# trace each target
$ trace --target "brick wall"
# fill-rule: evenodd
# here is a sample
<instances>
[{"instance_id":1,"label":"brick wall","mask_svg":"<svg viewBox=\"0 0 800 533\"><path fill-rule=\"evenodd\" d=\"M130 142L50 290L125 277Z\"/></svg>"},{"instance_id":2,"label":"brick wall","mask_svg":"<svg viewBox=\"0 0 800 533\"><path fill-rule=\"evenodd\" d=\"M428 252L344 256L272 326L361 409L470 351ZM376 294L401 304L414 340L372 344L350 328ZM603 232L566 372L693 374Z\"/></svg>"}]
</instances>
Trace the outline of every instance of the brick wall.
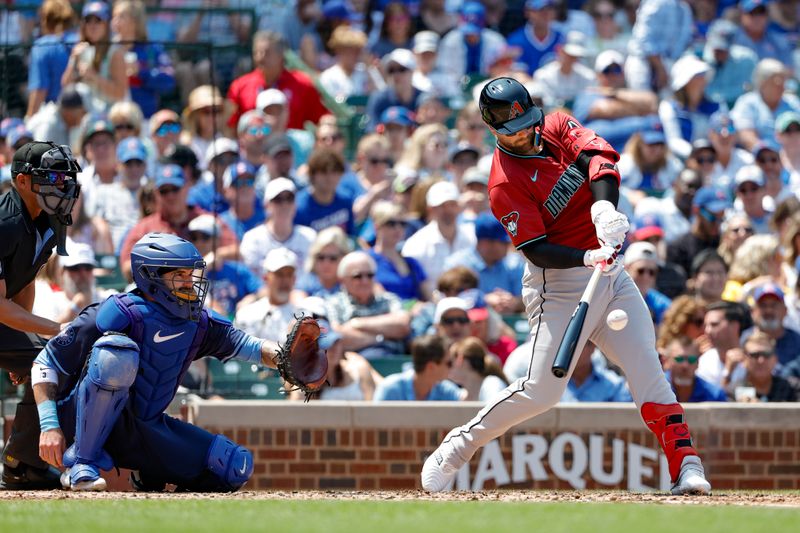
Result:
<instances>
[{"instance_id":1,"label":"brick wall","mask_svg":"<svg viewBox=\"0 0 800 533\"><path fill-rule=\"evenodd\" d=\"M479 404L423 403L350 404L341 402L298 404L286 402L200 402L189 406L189 419L211 431L222 433L253 450L256 458L255 473L247 488L268 490L327 489L418 489L421 464L449 429L470 419L478 411ZM563 405L518 426L474 455L468 470L460 471L456 485L459 489L520 488L626 488L634 490L663 489L669 486L666 464L653 435L645 429L633 405L605 404ZM700 404L686 407L687 418L714 488L720 489L800 489L800 404L746 406Z\"/></svg>"}]
</instances>

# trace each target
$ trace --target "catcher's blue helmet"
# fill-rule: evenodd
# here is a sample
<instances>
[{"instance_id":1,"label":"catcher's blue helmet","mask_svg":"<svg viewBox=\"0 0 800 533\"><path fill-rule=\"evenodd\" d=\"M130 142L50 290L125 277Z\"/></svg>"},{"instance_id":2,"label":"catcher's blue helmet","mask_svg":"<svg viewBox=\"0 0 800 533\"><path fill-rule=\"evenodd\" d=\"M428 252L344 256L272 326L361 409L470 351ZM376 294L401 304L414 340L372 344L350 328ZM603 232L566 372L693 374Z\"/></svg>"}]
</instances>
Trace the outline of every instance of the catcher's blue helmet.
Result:
<instances>
[{"instance_id":1,"label":"catcher's blue helmet","mask_svg":"<svg viewBox=\"0 0 800 533\"><path fill-rule=\"evenodd\" d=\"M195 321L199 320L208 288L208 281L205 275L206 264L199 252L191 242L172 234L156 233L148 233L135 244L131 252L131 268L135 284L143 292L173 315ZM192 269L191 275L178 276L175 271L179 269Z\"/></svg>"}]
</instances>

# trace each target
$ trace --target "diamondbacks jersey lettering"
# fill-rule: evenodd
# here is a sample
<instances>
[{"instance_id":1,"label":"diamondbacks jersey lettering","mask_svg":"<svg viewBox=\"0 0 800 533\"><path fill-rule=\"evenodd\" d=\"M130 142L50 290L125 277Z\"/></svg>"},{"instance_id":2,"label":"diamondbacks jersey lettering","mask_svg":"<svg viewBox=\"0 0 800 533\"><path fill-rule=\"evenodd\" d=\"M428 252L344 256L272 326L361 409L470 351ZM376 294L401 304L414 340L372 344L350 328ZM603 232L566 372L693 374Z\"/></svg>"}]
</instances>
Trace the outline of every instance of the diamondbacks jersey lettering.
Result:
<instances>
[{"instance_id":1,"label":"diamondbacks jersey lettering","mask_svg":"<svg viewBox=\"0 0 800 533\"><path fill-rule=\"evenodd\" d=\"M489 183L489 193L493 214L503 224L516 248L545 237L549 242L581 249L593 249L599 246L590 216L590 209L593 199L588 178L575 164L579 140L585 135L595 135L575 119L563 113L553 113L546 117L542 134L545 149L541 154L533 156L522 156L511 153L498 146L494 153ZM590 141L584 148L591 149L592 145Z\"/></svg>"}]
</instances>

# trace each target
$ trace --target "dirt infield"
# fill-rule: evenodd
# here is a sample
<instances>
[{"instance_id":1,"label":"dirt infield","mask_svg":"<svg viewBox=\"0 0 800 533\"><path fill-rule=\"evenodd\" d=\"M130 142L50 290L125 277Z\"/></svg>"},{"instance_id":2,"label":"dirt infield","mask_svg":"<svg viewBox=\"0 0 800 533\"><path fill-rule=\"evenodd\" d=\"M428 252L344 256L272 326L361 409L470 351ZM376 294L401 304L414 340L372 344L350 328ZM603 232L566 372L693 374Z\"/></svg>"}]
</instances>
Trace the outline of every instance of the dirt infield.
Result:
<instances>
[{"instance_id":1,"label":"dirt infield","mask_svg":"<svg viewBox=\"0 0 800 533\"><path fill-rule=\"evenodd\" d=\"M675 505L724 505L749 506L800 507L800 492L721 491L709 497L689 496L674 496L661 493L633 493L622 491L507 491L500 490L479 492L453 492L433 494L422 491L294 491L290 492L244 491L231 494L151 493L119 492L89 493L75 493L64 491L44 491L32 492L12 491L0 492L0 505L3 501L22 500L84 499L172 499L176 500L190 499L287 500L396 501L486 501L543 503L566 502L607 503L641 503Z\"/></svg>"}]
</instances>

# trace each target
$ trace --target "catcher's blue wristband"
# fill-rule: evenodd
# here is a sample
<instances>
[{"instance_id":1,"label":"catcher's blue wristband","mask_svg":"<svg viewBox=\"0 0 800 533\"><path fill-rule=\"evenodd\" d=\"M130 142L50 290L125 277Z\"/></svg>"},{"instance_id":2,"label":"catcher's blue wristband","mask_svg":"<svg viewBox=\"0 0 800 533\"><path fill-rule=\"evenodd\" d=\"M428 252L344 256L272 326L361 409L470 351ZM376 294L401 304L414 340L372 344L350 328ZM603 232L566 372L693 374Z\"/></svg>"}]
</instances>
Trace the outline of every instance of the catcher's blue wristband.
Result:
<instances>
[{"instance_id":1,"label":"catcher's blue wristband","mask_svg":"<svg viewBox=\"0 0 800 533\"><path fill-rule=\"evenodd\" d=\"M37 405L37 409L39 414L40 428L42 432L60 428L57 412L56 404L54 400L45 400Z\"/></svg>"}]
</instances>

